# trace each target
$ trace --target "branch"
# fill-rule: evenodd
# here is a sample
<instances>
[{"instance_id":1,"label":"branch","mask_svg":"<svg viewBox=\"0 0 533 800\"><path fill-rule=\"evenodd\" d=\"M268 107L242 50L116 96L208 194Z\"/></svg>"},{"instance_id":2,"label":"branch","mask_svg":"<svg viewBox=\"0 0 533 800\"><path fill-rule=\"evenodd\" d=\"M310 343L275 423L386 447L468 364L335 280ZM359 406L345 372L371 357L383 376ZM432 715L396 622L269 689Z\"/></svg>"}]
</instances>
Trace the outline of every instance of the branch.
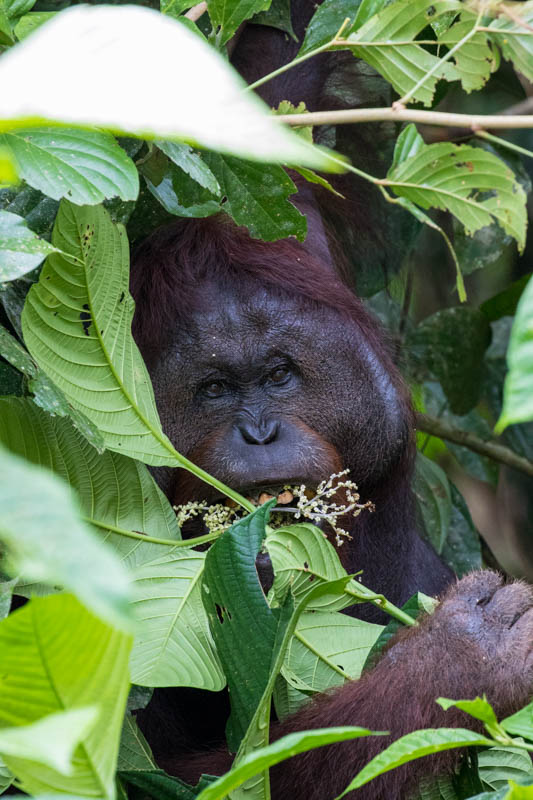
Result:
<instances>
[{"instance_id":1,"label":"branch","mask_svg":"<svg viewBox=\"0 0 533 800\"><path fill-rule=\"evenodd\" d=\"M428 125L465 128L475 131L482 129L533 129L533 115L475 115L408 109L395 109L388 107L382 108L353 109L313 112L304 114L282 115L276 115L276 119L291 126L311 126L316 125L362 123L377 121L412 122Z\"/></svg>"},{"instance_id":2,"label":"branch","mask_svg":"<svg viewBox=\"0 0 533 800\"><path fill-rule=\"evenodd\" d=\"M517 454L509 448L493 440L485 440L467 431L454 427L441 419L418 413L416 413L416 429L465 447L479 454L490 458L533 477L533 462Z\"/></svg>"}]
</instances>

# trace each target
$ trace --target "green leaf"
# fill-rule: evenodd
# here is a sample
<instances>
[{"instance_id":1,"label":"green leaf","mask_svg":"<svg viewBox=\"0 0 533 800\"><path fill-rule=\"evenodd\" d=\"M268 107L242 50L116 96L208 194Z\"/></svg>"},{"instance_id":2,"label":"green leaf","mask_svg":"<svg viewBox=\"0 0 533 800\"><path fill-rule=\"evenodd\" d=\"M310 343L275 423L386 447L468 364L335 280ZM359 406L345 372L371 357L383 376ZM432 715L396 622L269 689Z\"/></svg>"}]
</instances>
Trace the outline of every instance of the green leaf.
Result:
<instances>
[{"instance_id":1,"label":"green leaf","mask_svg":"<svg viewBox=\"0 0 533 800\"><path fill-rule=\"evenodd\" d=\"M445 711L454 706L473 717L483 722L487 726L498 727L498 721L495 713L491 705L486 698L477 696L474 700L455 700L439 697L436 701Z\"/></svg>"},{"instance_id":2,"label":"green leaf","mask_svg":"<svg viewBox=\"0 0 533 800\"><path fill-rule=\"evenodd\" d=\"M3 0L3 5L10 20L15 20L30 11L35 4L35 0Z\"/></svg>"},{"instance_id":3,"label":"green leaf","mask_svg":"<svg viewBox=\"0 0 533 800\"><path fill-rule=\"evenodd\" d=\"M24 219L18 215L5 211L0 211L0 282L13 280L34 269L50 253L57 250L46 241L41 239L28 228Z\"/></svg>"},{"instance_id":4,"label":"green leaf","mask_svg":"<svg viewBox=\"0 0 533 800\"><path fill-rule=\"evenodd\" d=\"M213 779L209 776L202 776L196 787L192 788L186 783L178 778L169 775L159 769L148 771L129 770L120 772L120 779L130 785L141 790L141 796L146 796L160 800L194 800L205 786L210 784Z\"/></svg>"},{"instance_id":5,"label":"green leaf","mask_svg":"<svg viewBox=\"0 0 533 800\"><path fill-rule=\"evenodd\" d=\"M497 433L501 433L508 425L533 419L533 327L532 323L533 315L533 279L530 279L523 293L519 302L511 333L507 355L508 373L505 379L503 409L495 429Z\"/></svg>"},{"instance_id":6,"label":"green leaf","mask_svg":"<svg viewBox=\"0 0 533 800\"><path fill-rule=\"evenodd\" d=\"M29 390L34 394L34 402L41 408L53 416L69 417L72 423L76 428L99 453L104 451L104 441L97 427L80 411L69 404L65 396L37 366L29 354L7 330L0 325L0 355L27 377Z\"/></svg>"},{"instance_id":7,"label":"green leaf","mask_svg":"<svg viewBox=\"0 0 533 800\"><path fill-rule=\"evenodd\" d=\"M517 6L512 6L514 19L502 12L490 25L490 37L501 49L504 58L511 61L515 69L526 77L529 81L533 81L533 38L531 34L531 26L533 26L533 0L527 2L522 2ZM521 25L518 20L524 21Z\"/></svg>"},{"instance_id":8,"label":"green leaf","mask_svg":"<svg viewBox=\"0 0 533 800\"><path fill-rule=\"evenodd\" d=\"M273 0L267 10L254 15L249 21L249 23L272 27L287 33L295 42L298 41L292 25L291 15L290 0Z\"/></svg>"},{"instance_id":9,"label":"green leaf","mask_svg":"<svg viewBox=\"0 0 533 800\"><path fill-rule=\"evenodd\" d=\"M309 145L273 119L267 106L255 94L242 92L246 84L222 57L181 23L158 11L138 6L82 6L64 10L3 56L0 66L0 120L5 120L0 129L7 130L15 122L28 128L28 120L33 118L38 125L49 122L75 126L91 126L149 139L177 139L252 159L307 166L332 171L338 168L317 148ZM135 92L124 91L108 78L115 73L119 63ZM176 85L176 76L189 76L194 63L194 80L181 80ZM34 80L37 63L39 81Z\"/></svg>"},{"instance_id":10,"label":"green leaf","mask_svg":"<svg viewBox=\"0 0 533 800\"><path fill-rule=\"evenodd\" d=\"M11 45L14 41L14 37L12 27L10 23L9 19L1 4L0 7L0 45Z\"/></svg>"},{"instance_id":11,"label":"green leaf","mask_svg":"<svg viewBox=\"0 0 533 800\"><path fill-rule=\"evenodd\" d=\"M17 578L8 581L4 580L0 580L0 620L4 618L9 614L11 606L13 591L17 583Z\"/></svg>"},{"instance_id":12,"label":"green leaf","mask_svg":"<svg viewBox=\"0 0 533 800\"><path fill-rule=\"evenodd\" d=\"M130 569L167 554L168 545L151 543L114 533L115 529L144 533L156 538L167 539L170 546L180 538L175 515L169 503L143 464L111 451L99 455L65 418L54 418L41 411L26 399L0 399L0 441L13 452L53 471L75 490L86 521L93 524L98 535L109 543Z\"/></svg>"},{"instance_id":13,"label":"green leaf","mask_svg":"<svg viewBox=\"0 0 533 800\"><path fill-rule=\"evenodd\" d=\"M325 0L317 8L306 30L303 42L297 56L306 54L334 39L345 18L349 18L352 25L358 9L361 5L361 0Z\"/></svg>"},{"instance_id":14,"label":"green leaf","mask_svg":"<svg viewBox=\"0 0 533 800\"><path fill-rule=\"evenodd\" d=\"M422 363L431 376L438 379L449 402L451 410L456 414L463 415L476 406L479 401L484 377L484 356L491 339L490 326L485 316L479 310L465 306L457 306L439 311L423 320L409 337L409 347L413 349L415 357Z\"/></svg>"},{"instance_id":15,"label":"green leaf","mask_svg":"<svg viewBox=\"0 0 533 800\"><path fill-rule=\"evenodd\" d=\"M296 602L300 602L318 584L347 577L347 573L341 564L336 550L319 529L308 523L270 530L264 542L274 569L275 576L272 593L280 604L290 590ZM308 610L335 611L345 608L354 602L351 596L343 594L320 596L308 606Z\"/></svg>"},{"instance_id":16,"label":"green leaf","mask_svg":"<svg viewBox=\"0 0 533 800\"><path fill-rule=\"evenodd\" d=\"M425 144L424 140L413 123L410 123L402 130L396 141L391 169L395 169L404 161L414 156L424 148Z\"/></svg>"},{"instance_id":17,"label":"green leaf","mask_svg":"<svg viewBox=\"0 0 533 800\"><path fill-rule=\"evenodd\" d=\"M14 777L5 764L2 758L0 756L0 794L6 791L11 785L14 779Z\"/></svg>"},{"instance_id":18,"label":"green leaf","mask_svg":"<svg viewBox=\"0 0 533 800\"><path fill-rule=\"evenodd\" d=\"M19 757L6 757L6 764L16 776L23 790L30 794L51 791L114 799L114 780L120 733L129 684L127 663L131 642L130 637L108 626L93 616L71 596L63 594L32 600L24 607L0 623L0 726L25 725L36 722L47 715L96 705L99 710L98 722L83 736L82 743L76 748L71 776L65 776L52 769Z\"/></svg>"},{"instance_id":19,"label":"green leaf","mask_svg":"<svg viewBox=\"0 0 533 800\"><path fill-rule=\"evenodd\" d=\"M18 174L31 186L57 200L65 197L77 205L96 204L107 198L118 196L125 200L135 200L139 192L138 174L134 164L110 134L99 131L80 130L63 128L34 127L0 135L0 144L10 150L14 157Z\"/></svg>"},{"instance_id":20,"label":"green leaf","mask_svg":"<svg viewBox=\"0 0 533 800\"><path fill-rule=\"evenodd\" d=\"M509 733L515 736L520 736L526 739L533 741L533 701L531 703L514 714L501 721L501 726Z\"/></svg>"},{"instance_id":21,"label":"green leaf","mask_svg":"<svg viewBox=\"0 0 533 800\"><path fill-rule=\"evenodd\" d=\"M425 209L432 207L450 211L463 224L467 233L471 234L495 221L508 233L516 239L520 250L525 246L525 193L510 168L494 155L480 148L443 142L426 146L414 156L390 170L387 176L387 183L397 195L405 197ZM484 193L481 200L478 192Z\"/></svg>"},{"instance_id":22,"label":"green leaf","mask_svg":"<svg viewBox=\"0 0 533 800\"><path fill-rule=\"evenodd\" d=\"M204 159L214 174L220 185L223 194L227 199L223 206L224 211L230 215L238 225L245 225L249 230L252 237L268 241L272 241L290 236L296 236L301 242L305 239L307 228L306 218L288 200L289 196L296 193L296 186L281 166L272 165L264 167L239 159L214 153L206 153Z\"/></svg>"},{"instance_id":23,"label":"green leaf","mask_svg":"<svg viewBox=\"0 0 533 800\"><path fill-rule=\"evenodd\" d=\"M263 538L270 508L275 501L270 501L243 519L233 524L211 547L206 558L202 591L202 598L208 615L210 627L227 680L233 709L226 729L229 747L236 750L251 721L269 680L272 663L280 643L279 639L288 620L280 610L269 608L256 572L255 561Z\"/></svg>"},{"instance_id":24,"label":"green leaf","mask_svg":"<svg viewBox=\"0 0 533 800\"><path fill-rule=\"evenodd\" d=\"M533 767L529 753L520 747L495 746L482 751L478 755L478 768L480 777L484 785L497 790L508 785L508 781L526 778L533 779Z\"/></svg>"},{"instance_id":25,"label":"green leaf","mask_svg":"<svg viewBox=\"0 0 533 800\"><path fill-rule=\"evenodd\" d=\"M161 13L165 14L177 19L185 11L189 9L194 5L195 5L194 0L161 0L160 5Z\"/></svg>"},{"instance_id":26,"label":"green leaf","mask_svg":"<svg viewBox=\"0 0 533 800\"><path fill-rule=\"evenodd\" d=\"M448 11L456 5L447 0L436 0L432 4L426 0L398 0L374 15L357 30L349 34L346 38L351 51L355 56L363 59L377 70L395 89L402 96L413 89L423 78L428 77L411 98L428 106L432 103L437 81L442 78L452 82L460 77L456 67L448 62L439 64L440 58L434 55L413 40L429 23ZM460 2L455 7L460 8ZM431 70L436 70L429 76Z\"/></svg>"},{"instance_id":27,"label":"green leaf","mask_svg":"<svg viewBox=\"0 0 533 800\"><path fill-rule=\"evenodd\" d=\"M256 14L269 8L271 0L207 0L208 11L216 37L216 42L219 47L225 44L233 35L242 23Z\"/></svg>"},{"instance_id":28,"label":"green leaf","mask_svg":"<svg viewBox=\"0 0 533 800\"><path fill-rule=\"evenodd\" d=\"M427 538L437 552L441 552L446 540L452 512L450 485L445 473L440 466L418 451L416 461L414 487L416 504L426 532Z\"/></svg>"},{"instance_id":29,"label":"green leaf","mask_svg":"<svg viewBox=\"0 0 533 800\"><path fill-rule=\"evenodd\" d=\"M220 691L226 683L215 649L201 595L205 554L189 549L181 549L175 553L164 556L140 567L133 574L136 593L134 604L139 625L130 660L131 675L133 683L155 687L182 686L191 686L212 691Z\"/></svg>"},{"instance_id":30,"label":"green leaf","mask_svg":"<svg viewBox=\"0 0 533 800\"><path fill-rule=\"evenodd\" d=\"M329 728L293 733L283 737L275 742L243 758L239 764L209 786L198 796L197 800L222 800L232 791L254 776L272 766L295 755L325 745L371 735L382 735L381 733L358 727L331 727Z\"/></svg>"},{"instance_id":31,"label":"green leaf","mask_svg":"<svg viewBox=\"0 0 533 800\"><path fill-rule=\"evenodd\" d=\"M30 12L20 18L14 29L15 34L18 40L21 40L25 38L43 24L53 18L56 12Z\"/></svg>"},{"instance_id":32,"label":"green leaf","mask_svg":"<svg viewBox=\"0 0 533 800\"><path fill-rule=\"evenodd\" d=\"M134 717L131 713L126 713L123 723L118 758L117 771L140 771L156 769L156 765L150 748L145 738L140 730Z\"/></svg>"},{"instance_id":33,"label":"green leaf","mask_svg":"<svg viewBox=\"0 0 533 800\"><path fill-rule=\"evenodd\" d=\"M129 269L128 244L124 229L111 223L108 213L101 207L75 207L63 201L54 227L53 244L60 249L74 254L79 262L71 265L63 255L55 254L47 259L38 282L30 289L22 317L24 338L30 352L37 362L65 394L70 402L98 426L108 448L153 465L177 464L177 455L161 428L149 375L131 333L134 304L128 289Z\"/></svg>"},{"instance_id":34,"label":"green leaf","mask_svg":"<svg viewBox=\"0 0 533 800\"><path fill-rule=\"evenodd\" d=\"M411 761L424 756L458 747L487 746L493 745L493 741L473 731L459 728L445 728L433 729L429 728L410 733L400 738L370 761L349 784L339 797L345 796L348 792L360 787L382 774Z\"/></svg>"},{"instance_id":35,"label":"green leaf","mask_svg":"<svg viewBox=\"0 0 533 800\"><path fill-rule=\"evenodd\" d=\"M202 186L173 164L169 164L162 180L156 186L146 177L146 183L150 192L169 213L178 216L190 218L203 218L219 212L221 208L220 199L214 197L210 191Z\"/></svg>"},{"instance_id":36,"label":"green leaf","mask_svg":"<svg viewBox=\"0 0 533 800\"><path fill-rule=\"evenodd\" d=\"M342 685L347 680L355 680L359 678L369 651L382 631L383 627L338 613L304 611L297 623L296 630L289 643L281 671L282 676L285 680L277 683L275 695L276 709L278 716L285 716L296 711L307 700L306 693L321 693L333 687Z\"/></svg>"},{"instance_id":37,"label":"green leaf","mask_svg":"<svg viewBox=\"0 0 533 800\"><path fill-rule=\"evenodd\" d=\"M220 187L214 175L200 155L196 152L188 145L176 142L170 142L158 141L157 144L160 150L168 156L174 164L186 173L195 181L215 195L219 196L222 193Z\"/></svg>"},{"instance_id":38,"label":"green leaf","mask_svg":"<svg viewBox=\"0 0 533 800\"><path fill-rule=\"evenodd\" d=\"M103 618L123 627L131 628L131 614L128 603L130 594L129 579L117 558L104 546L80 520L71 496L63 482L47 472L11 454L2 448L0 452L0 540L6 547L12 574L19 571L27 579L57 584L74 592L86 605Z\"/></svg>"},{"instance_id":39,"label":"green leaf","mask_svg":"<svg viewBox=\"0 0 533 800\"><path fill-rule=\"evenodd\" d=\"M32 762L34 766L47 767L64 775L72 775L73 771L72 757L77 746L88 735L98 719L99 709L95 706L72 709L49 714L28 725L21 725L0 729L0 753L5 757Z\"/></svg>"},{"instance_id":40,"label":"green leaf","mask_svg":"<svg viewBox=\"0 0 533 800\"><path fill-rule=\"evenodd\" d=\"M485 32L478 31L455 52L453 57L457 71L460 77L463 90L468 93L473 91L482 89L489 79L491 74L497 67L498 61L493 50L489 45L489 38ZM445 30L438 38L439 44L444 45L450 49L458 44L472 29L476 24L476 15L469 10L461 14L459 20Z\"/></svg>"}]
</instances>

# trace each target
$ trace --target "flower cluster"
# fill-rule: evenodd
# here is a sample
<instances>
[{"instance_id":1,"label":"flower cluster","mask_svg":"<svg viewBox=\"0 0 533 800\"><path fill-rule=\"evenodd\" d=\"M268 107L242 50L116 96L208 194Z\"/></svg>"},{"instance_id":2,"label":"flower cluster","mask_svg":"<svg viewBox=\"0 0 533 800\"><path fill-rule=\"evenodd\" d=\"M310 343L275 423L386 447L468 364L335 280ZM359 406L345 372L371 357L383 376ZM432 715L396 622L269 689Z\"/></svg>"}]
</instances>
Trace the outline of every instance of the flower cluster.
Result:
<instances>
[{"instance_id":1,"label":"flower cluster","mask_svg":"<svg viewBox=\"0 0 533 800\"><path fill-rule=\"evenodd\" d=\"M283 508L283 512L293 513L296 520L303 518L311 521L318 525L326 521L333 529L335 533L337 546L342 546L343 538L351 538L350 534L339 525L339 519L346 516L357 517L365 508L371 512L375 510L374 504L370 501L361 504L357 485L349 479L340 480L349 474L350 470L346 469L338 473L334 474L319 484L315 492L311 491L303 484L297 487L285 486L284 490L288 490L297 498L296 509ZM335 501L341 498L342 502Z\"/></svg>"},{"instance_id":2,"label":"flower cluster","mask_svg":"<svg viewBox=\"0 0 533 800\"><path fill-rule=\"evenodd\" d=\"M291 521L304 519L318 525L327 523L334 529L337 547L341 545L344 538L351 538L348 532L339 526L339 520L346 516L356 517L365 509L373 512L374 506L372 502L361 503L356 483L346 478L350 470L343 470L322 481L315 490L308 488L303 484L296 486L286 485L278 495L278 503L282 504L274 507L270 520L271 527L277 528L288 524L288 515L293 515ZM201 515L209 533L221 533L233 523L245 515L244 509L222 504L209 505L205 502L193 501L174 507L180 528L188 520ZM270 499L272 495L263 492L259 497L258 506Z\"/></svg>"}]
</instances>

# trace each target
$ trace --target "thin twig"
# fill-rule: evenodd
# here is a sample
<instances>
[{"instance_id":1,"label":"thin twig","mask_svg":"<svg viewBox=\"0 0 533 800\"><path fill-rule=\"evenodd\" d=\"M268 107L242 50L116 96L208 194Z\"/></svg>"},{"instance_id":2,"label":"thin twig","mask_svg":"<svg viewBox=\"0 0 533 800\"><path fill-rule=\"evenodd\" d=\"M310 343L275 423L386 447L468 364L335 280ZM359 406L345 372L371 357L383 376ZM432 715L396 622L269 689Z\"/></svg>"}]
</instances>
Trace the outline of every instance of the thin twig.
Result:
<instances>
[{"instance_id":1,"label":"thin twig","mask_svg":"<svg viewBox=\"0 0 533 800\"><path fill-rule=\"evenodd\" d=\"M187 11L184 15L188 19L195 22L204 14L207 9L207 2L200 2Z\"/></svg>"},{"instance_id":2,"label":"thin twig","mask_svg":"<svg viewBox=\"0 0 533 800\"><path fill-rule=\"evenodd\" d=\"M481 129L533 129L533 115L472 115L411 109L397 110L390 107L382 108L353 109L313 112L304 114L284 115L276 115L276 119L291 126L333 125L384 121L403 122L413 122L422 124L449 127L467 128L475 131Z\"/></svg>"},{"instance_id":3,"label":"thin twig","mask_svg":"<svg viewBox=\"0 0 533 800\"><path fill-rule=\"evenodd\" d=\"M517 455L514 451L492 439L486 440L470 432L457 428L438 418L418 413L416 417L416 426L418 430L438 437L465 447L481 455L486 456L496 461L533 477L533 462L521 456Z\"/></svg>"}]
</instances>

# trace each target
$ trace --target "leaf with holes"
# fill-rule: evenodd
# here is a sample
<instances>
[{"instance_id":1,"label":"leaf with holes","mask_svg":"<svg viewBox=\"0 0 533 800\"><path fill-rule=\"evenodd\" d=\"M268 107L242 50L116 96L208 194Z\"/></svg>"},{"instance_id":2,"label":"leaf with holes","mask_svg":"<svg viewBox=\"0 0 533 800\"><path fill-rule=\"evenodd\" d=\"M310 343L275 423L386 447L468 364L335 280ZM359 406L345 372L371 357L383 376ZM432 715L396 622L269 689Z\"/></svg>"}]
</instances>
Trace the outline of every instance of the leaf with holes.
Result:
<instances>
[{"instance_id":1,"label":"leaf with holes","mask_svg":"<svg viewBox=\"0 0 533 800\"><path fill-rule=\"evenodd\" d=\"M139 567L133 574L136 593L134 604L139 622L139 629L135 639L130 662L132 681L137 684L155 687L176 686L190 686L218 692L225 686L225 679L218 659L209 627L207 615L202 602L201 591L205 554L188 549L180 550Z\"/></svg>"},{"instance_id":2,"label":"leaf with holes","mask_svg":"<svg viewBox=\"0 0 533 800\"><path fill-rule=\"evenodd\" d=\"M57 200L65 197L77 205L99 203L108 198L118 196L124 200L136 200L139 189L138 174L134 164L112 135L101 131L46 127L40 128L17 129L16 131L0 135L0 146L4 146L12 153L18 173L29 185Z\"/></svg>"},{"instance_id":3,"label":"leaf with holes","mask_svg":"<svg viewBox=\"0 0 533 800\"><path fill-rule=\"evenodd\" d=\"M415 89L412 99L429 106L433 100L436 84L439 79L454 81L460 77L456 67L449 62L439 63L440 59L415 41L416 36L431 22L455 7L460 9L461 4L448 0L436 0L432 3L427 0L398 0L375 14L363 25L346 37L346 42L353 54L373 66L393 87L402 96Z\"/></svg>"},{"instance_id":4,"label":"leaf with holes","mask_svg":"<svg viewBox=\"0 0 533 800\"><path fill-rule=\"evenodd\" d=\"M433 208L450 211L462 223L468 235L496 221L504 230L516 239L520 250L524 248L526 227L526 195L511 169L500 159L480 148L443 142L426 146L411 157L392 168L387 175L385 185L391 187L398 196L406 198L424 209Z\"/></svg>"},{"instance_id":5,"label":"leaf with holes","mask_svg":"<svg viewBox=\"0 0 533 800\"><path fill-rule=\"evenodd\" d=\"M44 466L66 481L77 494L85 520L94 526L95 533L109 543L130 569L167 554L170 545L180 538L175 515L169 503L143 464L114 452L106 451L101 455L76 431L67 418L53 417L42 411L29 400L20 398L0 398L0 442L11 451L38 465ZM147 533L153 537L168 540L168 545L149 543L114 531Z\"/></svg>"},{"instance_id":6,"label":"leaf with holes","mask_svg":"<svg viewBox=\"0 0 533 800\"><path fill-rule=\"evenodd\" d=\"M162 430L148 373L131 333L134 304L128 290L129 268L128 242L123 227L112 224L108 213L101 207L76 207L63 201L59 210L52 239L53 245L76 256L77 264L71 264L63 255L55 254L47 259L38 283L33 285L28 295L22 317L24 338L31 355L65 394L70 402L98 426L108 448L153 465L177 464L178 456Z\"/></svg>"}]
</instances>

